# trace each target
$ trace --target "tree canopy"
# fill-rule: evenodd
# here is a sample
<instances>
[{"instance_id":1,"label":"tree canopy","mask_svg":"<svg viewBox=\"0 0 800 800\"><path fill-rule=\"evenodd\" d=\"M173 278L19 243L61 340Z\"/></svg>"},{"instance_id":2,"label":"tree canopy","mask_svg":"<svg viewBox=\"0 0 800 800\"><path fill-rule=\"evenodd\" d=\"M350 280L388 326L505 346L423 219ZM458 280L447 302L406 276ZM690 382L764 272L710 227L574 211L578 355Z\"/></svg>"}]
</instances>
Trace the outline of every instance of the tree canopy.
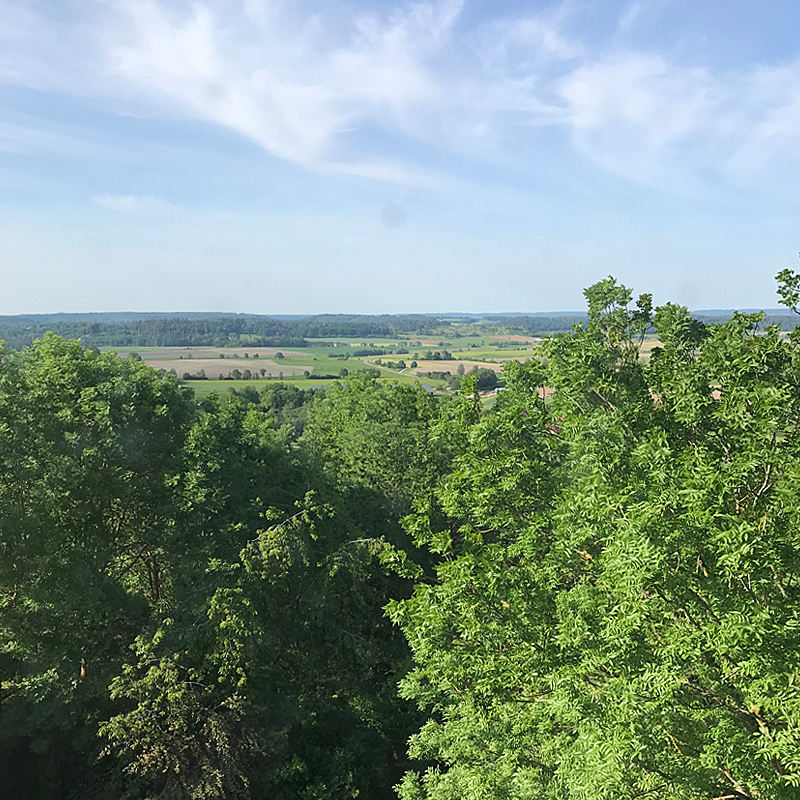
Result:
<instances>
[{"instance_id":1,"label":"tree canopy","mask_svg":"<svg viewBox=\"0 0 800 800\"><path fill-rule=\"evenodd\" d=\"M587 289L587 321L545 342L537 358L503 368L504 389L489 412L481 406L481 374L464 375L458 397L435 397L415 386L385 386L360 373L322 393L275 386L198 400L170 375L49 333L21 352L0 348L0 784L15 798L165 800L226 798L332 800L400 797L404 800L637 800L791 800L800 788L800 332L785 336L757 314L736 314L719 324L695 319L680 305L660 306L608 278ZM797 308L800 276L786 270L779 275L779 295L788 307ZM648 358L642 358L642 341L655 329L659 341Z\"/></svg>"},{"instance_id":2,"label":"tree canopy","mask_svg":"<svg viewBox=\"0 0 800 800\"><path fill-rule=\"evenodd\" d=\"M97 352L49 334L23 353L0 352L0 782L17 797L45 798L388 797L406 765L405 742L417 719L412 708L397 697L396 684L407 668L407 647L382 610L389 598L408 594L407 582L387 572L379 558L389 545L373 527L354 524L360 515L377 516L362 497L358 509L344 498L295 444L294 430L278 424L273 412L297 398L269 395L262 406L231 395L197 402L169 376L162 378L140 361Z\"/></svg>"},{"instance_id":3,"label":"tree canopy","mask_svg":"<svg viewBox=\"0 0 800 800\"><path fill-rule=\"evenodd\" d=\"M548 343L546 367L533 362L508 368L507 387L491 415L471 423L465 433L471 445L437 489L435 504L420 504L408 524L417 541L440 555L435 581L418 585L412 598L392 604L392 616L405 630L417 663L401 689L431 716L412 741L411 754L436 762L428 771L408 774L401 789L402 798L641 798L794 798L800 785L799 590L798 365L798 335L784 341L776 328L758 334L759 315L738 314L725 324L708 326L692 321L685 310L669 304L652 312L647 294L630 310L631 293L610 278L586 290L590 323ZM646 364L639 359L638 341L652 323L662 343Z\"/></svg>"}]
</instances>

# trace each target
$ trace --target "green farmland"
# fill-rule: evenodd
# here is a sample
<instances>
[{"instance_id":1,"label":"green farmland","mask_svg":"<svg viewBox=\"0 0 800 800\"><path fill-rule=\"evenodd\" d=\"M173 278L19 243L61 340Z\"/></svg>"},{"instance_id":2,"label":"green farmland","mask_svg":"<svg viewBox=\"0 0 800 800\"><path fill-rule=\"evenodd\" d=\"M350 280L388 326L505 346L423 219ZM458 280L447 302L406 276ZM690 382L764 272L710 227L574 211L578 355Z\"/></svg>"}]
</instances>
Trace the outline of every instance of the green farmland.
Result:
<instances>
[{"instance_id":1,"label":"green farmland","mask_svg":"<svg viewBox=\"0 0 800 800\"><path fill-rule=\"evenodd\" d=\"M368 371L382 383L395 384L425 383L437 391L445 390L446 382L439 378L427 378L427 373L457 374L460 366L464 372L484 366L499 373L504 362L514 359L525 362L533 356L536 346L534 341L512 342L496 336L450 336L446 338L412 336L371 340L339 337L309 340L306 347L283 348L271 347L121 347L113 348L121 357L134 356L156 369L174 373L180 382L191 386L199 397L248 386L257 390L280 381L301 388L325 386L332 382L345 380L349 374ZM396 366L401 362L406 363L404 368ZM418 362L419 366L411 367L412 362Z\"/></svg>"},{"instance_id":2,"label":"green farmland","mask_svg":"<svg viewBox=\"0 0 800 800\"><path fill-rule=\"evenodd\" d=\"M447 381L438 376L456 375L482 368L501 373L504 364L512 360L526 362L535 357L541 340L533 337L492 335L467 335L446 337L408 335L404 337L370 339L338 337L309 339L305 347L282 348L274 347L122 347L112 348L121 356L135 355L156 369L174 373L180 382L192 387L198 396L248 387L257 389L283 382L299 388L313 388L344 381L351 374L369 370L381 384L404 384L425 383L437 392L447 391ZM641 349L641 357L646 360L658 342L656 336L647 336Z\"/></svg>"}]
</instances>

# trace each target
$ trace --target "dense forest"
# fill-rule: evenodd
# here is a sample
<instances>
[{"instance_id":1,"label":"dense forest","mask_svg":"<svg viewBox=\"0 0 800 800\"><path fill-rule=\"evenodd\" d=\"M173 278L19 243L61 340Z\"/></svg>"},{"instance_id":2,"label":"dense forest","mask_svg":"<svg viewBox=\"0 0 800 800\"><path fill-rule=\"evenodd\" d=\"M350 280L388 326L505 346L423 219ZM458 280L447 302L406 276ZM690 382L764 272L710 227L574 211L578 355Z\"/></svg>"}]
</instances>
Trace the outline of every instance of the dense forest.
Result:
<instances>
[{"instance_id":1,"label":"dense forest","mask_svg":"<svg viewBox=\"0 0 800 800\"><path fill-rule=\"evenodd\" d=\"M241 315L233 317L194 317L178 316L162 318L73 320L58 314L53 321L40 320L35 317L0 317L0 337L12 348L29 345L48 331L66 338L80 338L86 345L102 347L189 346L237 346L244 343L251 346L302 347L307 344L306 338L341 337L387 337L413 332L424 335L435 330L447 329L451 322L419 315L393 316L325 315L288 319Z\"/></svg>"},{"instance_id":2,"label":"dense forest","mask_svg":"<svg viewBox=\"0 0 800 800\"><path fill-rule=\"evenodd\" d=\"M188 314L171 316L122 314L86 315L55 314L0 317L0 338L10 347L16 349L28 346L49 331L66 338L80 338L85 345L98 347L229 346L252 346L298 348L308 346L308 338L397 338L427 336L461 337L463 331L480 335L501 334L547 335L569 332L574 326L587 324L586 314L491 316L483 318L427 315L328 315L306 316L289 319L250 315L229 316L205 314ZM771 312L760 321L760 328L775 324L784 330L791 330L795 324L790 316ZM697 319L712 324L729 319L734 311L718 315L696 315Z\"/></svg>"},{"instance_id":3,"label":"dense forest","mask_svg":"<svg viewBox=\"0 0 800 800\"><path fill-rule=\"evenodd\" d=\"M490 319L456 318L420 315L324 315L285 319L246 315L209 317L182 316L129 318L124 315L101 315L95 318L73 318L69 315L0 317L0 336L12 349L28 346L47 332L53 332L65 338L80 338L85 345L101 347L211 346L220 347L239 345L294 348L308 346L307 338L396 338L433 336L461 337L465 325L478 334L505 333L556 333L569 331L573 325L585 322L585 315L556 317L524 317L509 319Z\"/></svg>"},{"instance_id":4,"label":"dense forest","mask_svg":"<svg viewBox=\"0 0 800 800\"><path fill-rule=\"evenodd\" d=\"M653 306L609 278L586 290L587 321L542 344L544 357L504 368L505 388L489 412L481 406L475 376L464 376L458 395L436 397L416 386L382 386L364 374L322 392L277 385L196 400L191 389L139 362L46 332L24 349L0 348L0 782L4 796L42 800L177 800L227 798L461 800L632 800L636 798L792 800L800 791L800 335L784 336L757 314L735 314L719 323L696 320L682 306ZM785 270L778 278L781 300L794 310L800 301L800 276ZM655 328L661 343L646 362L638 357L642 337Z\"/></svg>"}]
</instances>

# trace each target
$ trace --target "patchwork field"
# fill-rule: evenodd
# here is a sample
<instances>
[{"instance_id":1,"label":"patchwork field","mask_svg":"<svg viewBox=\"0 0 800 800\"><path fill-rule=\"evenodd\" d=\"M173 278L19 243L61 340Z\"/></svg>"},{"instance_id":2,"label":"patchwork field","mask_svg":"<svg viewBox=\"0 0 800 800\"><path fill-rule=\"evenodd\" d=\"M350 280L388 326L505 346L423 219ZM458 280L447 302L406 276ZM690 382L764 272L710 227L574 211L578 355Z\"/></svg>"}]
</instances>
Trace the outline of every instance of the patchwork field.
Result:
<instances>
[{"instance_id":1,"label":"patchwork field","mask_svg":"<svg viewBox=\"0 0 800 800\"><path fill-rule=\"evenodd\" d=\"M278 377L282 372L285 376L299 374L303 374L305 367L279 363L265 358L253 359L225 359L215 358L176 359L146 358L142 357L144 361L155 368L169 371L174 370L179 378L183 377L184 373L195 375L202 369L208 378L225 377L234 370L250 370L253 376L257 375Z\"/></svg>"},{"instance_id":2,"label":"patchwork field","mask_svg":"<svg viewBox=\"0 0 800 800\"><path fill-rule=\"evenodd\" d=\"M198 396L234 388L261 388L280 379L300 388L326 386L364 369L379 370L378 380L385 383L424 383L429 389L444 390L446 381L419 377L422 373L438 372L456 375L461 364L466 372L484 368L500 373L505 363L512 360L526 361L537 356L537 344L543 341L538 337L509 334L490 336L450 336L446 338L416 337L412 334L404 338L371 340L338 338L309 340L308 348L244 347L135 347L115 348L122 358L135 352L149 365L160 370L173 371L181 382L185 374L193 376L204 373L207 379L186 381ZM660 343L655 336L648 336L640 349L645 360ZM386 362L418 362L416 367L402 370L377 364L379 360ZM444 349L455 357L451 360L433 359L424 357ZM394 350L382 355L364 355L365 351ZM238 377L229 379L235 370Z\"/></svg>"},{"instance_id":3,"label":"patchwork field","mask_svg":"<svg viewBox=\"0 0 800 800\"><path fill-rule=\"evenodd\" d=\"M478 361L462 360L443 361L439 360L425 360L417 362L417 367L409 372L414 374L418 374L422 372L449 372L456 375L459 365L463 365L467 373L475 367L479 369L484 368L490 369L498 373L502 370L503 364Z\"/></svg>"},{"instance_id":4,"label":"patchwork field","mask_svg":"<svg viewBox=\"0 0 800 800\"><path fill-rule=\"evenodd\" d=\"M533 337L518 335L499 335L490 337L494 340L500 340L520 342L535 343L543 341L540 337Z\"/></svg>"},{"instance_id":5,"label":"patchwork field","mask_svg":"<svg viewBox=\"0 0 800 800\"><path fill-rule=\"evenodd\" d=\"M168 359L197 359L218 358L222 356L226 359L232 359L249 357L272 358L276 353L281 352L286 356L306 356L307 352L296 350L290 350L272 347L248 347L230 348L200 347L127 347L123 348L114 348L122 355L127 355L133 352L138 353L144 361Z\"/></svg>"},{"instance_id":6,"label":"patchwork field","mask_svg":"<svg viewBox=\"0 0 800 800\"><path fill-rule=\"evenodd\" d=\"M500 361L518 360L524 362L530 360L535 354L535 349L492 349L489 347L479 349L460 351L453 351L453 355L456 360L466 360L483 361L487 360Z\"/></svg>"}]
</instances>

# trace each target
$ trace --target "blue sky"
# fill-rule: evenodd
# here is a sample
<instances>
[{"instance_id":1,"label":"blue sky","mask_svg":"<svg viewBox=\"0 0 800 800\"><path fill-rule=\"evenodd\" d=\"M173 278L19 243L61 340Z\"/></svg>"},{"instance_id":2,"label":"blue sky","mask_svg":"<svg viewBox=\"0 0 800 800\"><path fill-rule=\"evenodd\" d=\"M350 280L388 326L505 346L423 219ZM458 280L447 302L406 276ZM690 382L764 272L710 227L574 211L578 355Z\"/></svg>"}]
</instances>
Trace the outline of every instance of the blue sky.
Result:
<instances>
[{"instance_id":1,"label":"blue sky","mask_svg":"<svg viewBox=\"0 0 800 800\"><path fill-rule=\"evenodd\" d=\"M667 0L534 2L437 0L418 2L302 0L0 0L0 313L108 310L221 310L263 313L580 310L583 287L611 273L635 290L696 308L776 306L773 275L800 264L800 3L783 0Z\"/></svg>"}]
</instances>

